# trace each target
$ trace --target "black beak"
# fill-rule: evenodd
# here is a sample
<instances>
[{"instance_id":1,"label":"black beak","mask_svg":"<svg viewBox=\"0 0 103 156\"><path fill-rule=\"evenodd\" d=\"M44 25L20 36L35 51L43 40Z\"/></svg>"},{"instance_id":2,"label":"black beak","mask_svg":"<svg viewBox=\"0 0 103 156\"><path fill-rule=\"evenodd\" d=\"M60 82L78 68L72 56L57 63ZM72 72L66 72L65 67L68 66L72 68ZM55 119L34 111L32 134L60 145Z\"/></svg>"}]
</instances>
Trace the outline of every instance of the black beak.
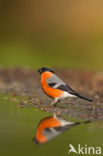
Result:
<instances>
[{"instance_id":1,"label":"black beak","mask_svg":"<svg viewBox=\"0 0 103 156\"><path fill-rule=\"evenodd\" d=\"M37 144L38 144L38 142L36 138L32 138L34 139L32 141Z\"/></svg>"},{"instance_id":2,"label":"black beak","mask_svg":"<svg viewBox=\"0 0 103 156\"><path fill-rule=\"evenodd\" d=\"M38 69L39 74L40 73L40 69Z\"/></svg>"}]
</instances>

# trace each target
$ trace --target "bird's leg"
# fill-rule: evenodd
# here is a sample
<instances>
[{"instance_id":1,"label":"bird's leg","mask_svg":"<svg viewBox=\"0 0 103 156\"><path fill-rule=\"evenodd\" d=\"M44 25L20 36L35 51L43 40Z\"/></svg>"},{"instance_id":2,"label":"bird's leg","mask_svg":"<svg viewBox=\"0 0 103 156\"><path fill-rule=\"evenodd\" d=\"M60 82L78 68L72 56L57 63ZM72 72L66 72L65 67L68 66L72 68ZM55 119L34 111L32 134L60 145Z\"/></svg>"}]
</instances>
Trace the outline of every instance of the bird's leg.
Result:
<instances>
[{"instance_id":1,"label":"bird's leg","mask_svg":"<svg viewBox=\"0 0 103 156\"><path fill-rule=\"evenodd\" d=\"M50 104L51 106L56 105L56 103L59 101L56 97L53 102L52 100L52 103Z\"/></svg>"}]
</instances>

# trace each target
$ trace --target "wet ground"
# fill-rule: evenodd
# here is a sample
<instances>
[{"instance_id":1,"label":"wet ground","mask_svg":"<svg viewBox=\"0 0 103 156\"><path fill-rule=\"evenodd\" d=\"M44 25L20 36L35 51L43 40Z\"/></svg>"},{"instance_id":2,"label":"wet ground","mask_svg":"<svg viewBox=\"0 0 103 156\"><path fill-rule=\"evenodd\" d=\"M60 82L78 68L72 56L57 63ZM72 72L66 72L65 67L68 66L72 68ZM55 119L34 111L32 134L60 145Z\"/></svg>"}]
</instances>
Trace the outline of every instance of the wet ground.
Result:
<instances>
[{"instance_id":1,"label":"wet ground","mask_svg":"<svg viewBox=\"0 0 103 156\"><path fill-rule=\"evenodd\" d=\"M51 101L52 103L52 99L51 99L45 95L41 89L40 84L40 76L38 72L31 69L17 68L0 68L0 92L7 93L11 95L12 95L12 99L10 96L10 99L18 103L18 107L26 107L28 108L32 106L35 107L40 108L45 111L53 113L55 113L58 115L64 116L68 116L73 118L88 119L103 119L103 73L101 72L92 72L76 70L64 69L65 68L54 69L58 76L59 76L68 84L75 90L81 94L81 95L86 96L93 99L93 102L89 102L78 98L72 98L66 99L60 102L55 106L50 106ZM16 97L21 96L20 100Z\"/></svg>"}]
</instances>

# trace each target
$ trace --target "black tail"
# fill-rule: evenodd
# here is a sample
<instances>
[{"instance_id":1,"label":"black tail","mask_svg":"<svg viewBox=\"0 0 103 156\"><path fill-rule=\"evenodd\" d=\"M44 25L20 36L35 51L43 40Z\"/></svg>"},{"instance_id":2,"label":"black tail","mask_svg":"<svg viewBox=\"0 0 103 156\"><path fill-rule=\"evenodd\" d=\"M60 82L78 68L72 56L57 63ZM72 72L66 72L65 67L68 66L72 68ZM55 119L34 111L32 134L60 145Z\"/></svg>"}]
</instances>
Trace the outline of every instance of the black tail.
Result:
<instances>
[{"instance_id":1,"label":"black tail","mask_svg":"<svg viewBox=\"0 0 103 156\"><path fill-rule=\"evenodd\" d=\"M89 101L90 102L94 101L93 100L83 96L79 95L78 96L78 97Z\"/></svg>"},{"instance_id":2,"label":"black tail","mask_svg":"<svg viewBox=\"0 0 103 156\"><path fill-rule=\"evenodd\" d=\"M88 124L92 122L90 120L86 120L86 121L79 122L75 122L74 124L64 126L63 128L62 126L63 131L65 131L67 129L77 125L84 124Z\"/></svg>"},{"instance_id":3,"label":"black tail","mask_svg":"<svg viewBox=\"0 0 103 156\"><path fill-rule=\"evenodd\" d=\"M75 122L74 125L71 126L73 126L81 124L87 124L91 122L90 120L86 120L86 121L79 122Z\"/></svg>"}]
</instances>

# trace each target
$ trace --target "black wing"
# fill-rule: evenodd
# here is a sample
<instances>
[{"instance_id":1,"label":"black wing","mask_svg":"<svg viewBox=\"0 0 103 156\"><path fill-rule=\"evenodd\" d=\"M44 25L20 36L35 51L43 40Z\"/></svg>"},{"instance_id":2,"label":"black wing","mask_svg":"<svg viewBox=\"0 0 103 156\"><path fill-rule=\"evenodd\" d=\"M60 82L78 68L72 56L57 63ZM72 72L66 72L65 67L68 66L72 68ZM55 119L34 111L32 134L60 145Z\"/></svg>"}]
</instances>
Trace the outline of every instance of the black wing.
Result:
<instances>
[{"instance_id":1,"label":"black wing","mask_svg":"<svg viewBox=\"0 0 103 156\"><path fill-rule=\"evenodd\" d=\"M67 92L70 94L72 94L76 96L79 96L79 94L67 85L61 85L58 87L56 88Z\"/></svg>"},{"instance_id":2,"label":"black wing","mask_svg":"<svg viewBox=\"0 0 103 156\"><path fill-rule=\"evenodd\" d=\"M67 92L70 94L74 95L78 97L89 101L92 102L93 100L83 96L79 94L67 85L63 85L63 84L58 87L56 88Z\"/></svg>"},{"instance_id":3,"label":"black wing","mask_svg":"<svg viewBox=\"0 0 103 156\"><path fill-rule=\"evenodd\" d=\"M53 87L57 84L55 83L49 83L47 84L51 87Z\"/></svg>"}]
</instances>

